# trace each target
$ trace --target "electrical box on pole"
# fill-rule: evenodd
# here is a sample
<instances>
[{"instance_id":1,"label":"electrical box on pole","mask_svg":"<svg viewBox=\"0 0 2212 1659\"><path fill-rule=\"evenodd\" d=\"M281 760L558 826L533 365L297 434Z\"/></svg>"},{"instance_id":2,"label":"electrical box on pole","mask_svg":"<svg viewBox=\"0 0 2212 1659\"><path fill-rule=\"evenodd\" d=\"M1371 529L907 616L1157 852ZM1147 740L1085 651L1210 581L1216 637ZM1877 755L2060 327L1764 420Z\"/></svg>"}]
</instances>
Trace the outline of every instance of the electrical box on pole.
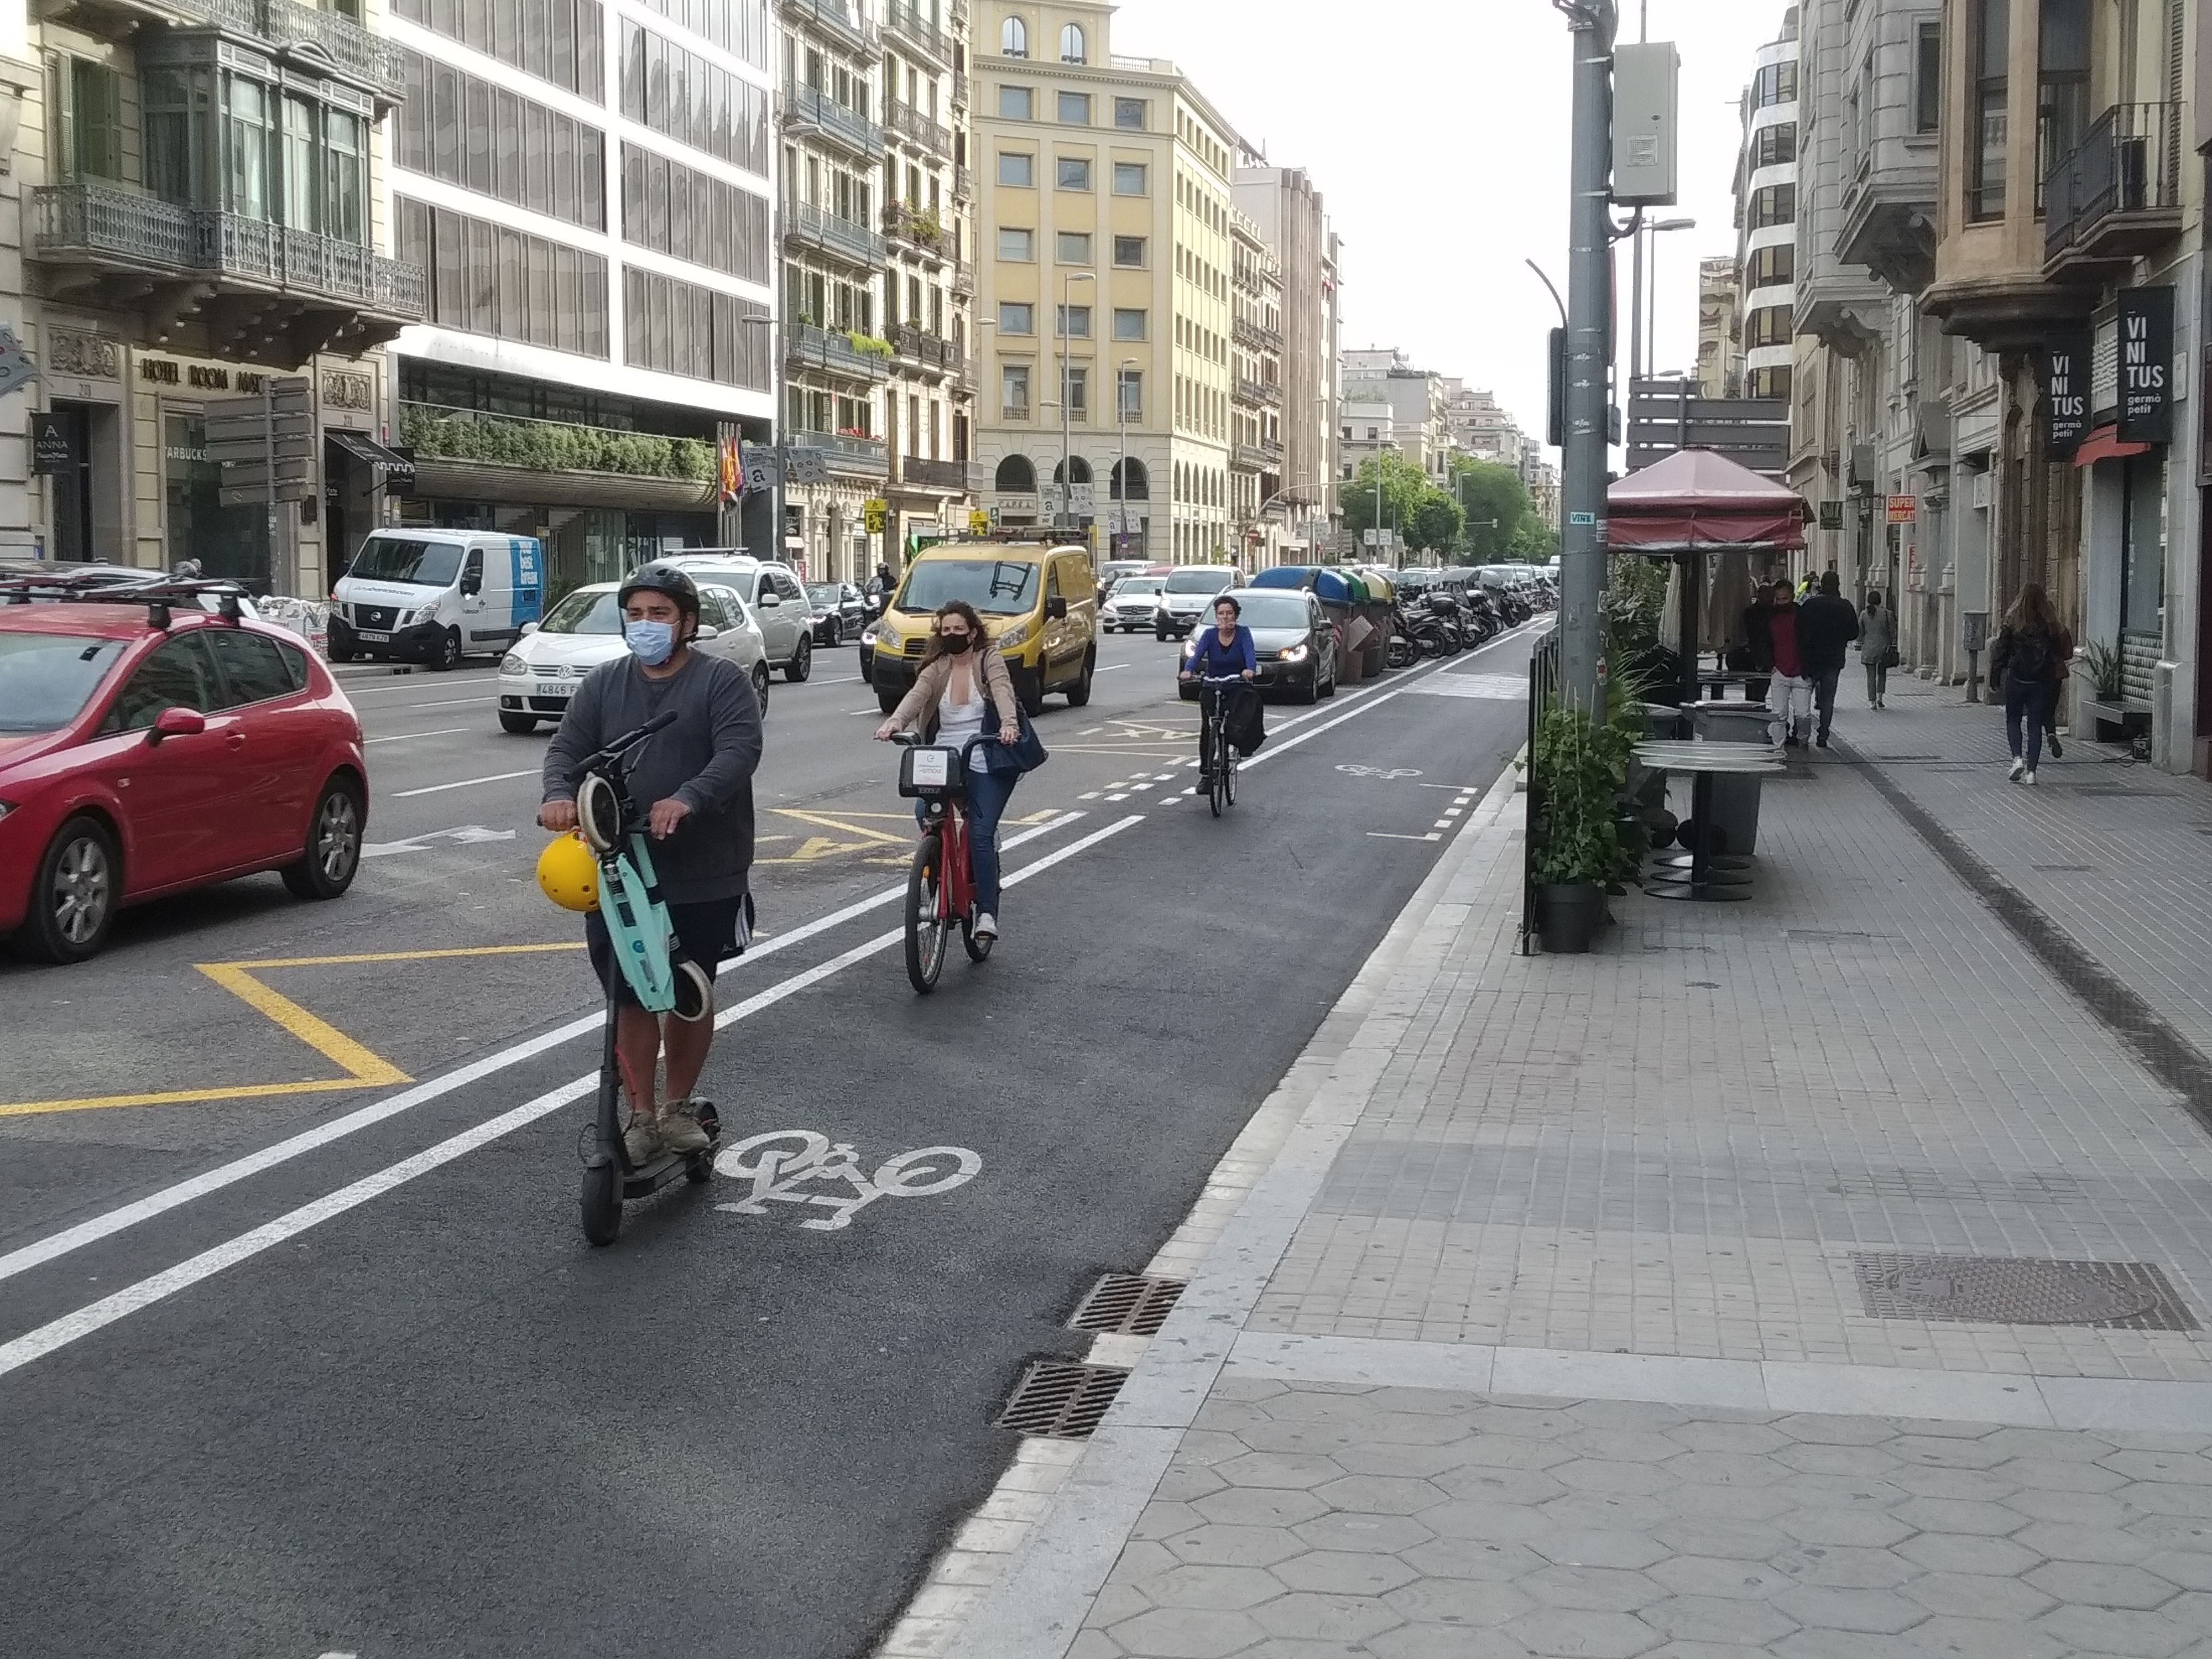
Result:
<instances>
[{"instance_id":1,"label":"electrical box on pole","mask_svg":"<svg viewBox=\"0 0 2212 1659\"><path fill-rule=\"evenodd\" d=\"M1674 205L1677 199L1680 58L1674 42L1617 44L1613 52L1612 201L1623 205L1639 207Z\"/></svg>"}]
</instances>

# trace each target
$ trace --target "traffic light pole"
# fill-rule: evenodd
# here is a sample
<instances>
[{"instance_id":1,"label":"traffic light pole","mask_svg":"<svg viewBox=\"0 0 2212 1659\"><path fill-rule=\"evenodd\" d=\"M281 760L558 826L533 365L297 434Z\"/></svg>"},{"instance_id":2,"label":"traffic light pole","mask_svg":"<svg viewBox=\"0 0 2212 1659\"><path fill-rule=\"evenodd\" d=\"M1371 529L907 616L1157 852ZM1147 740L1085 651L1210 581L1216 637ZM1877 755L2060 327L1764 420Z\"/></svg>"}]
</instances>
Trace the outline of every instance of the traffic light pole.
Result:
<instances>
[{"instance_id":1,"label":"traffic light pole","mask_svg":"<svg viewBox=\"0 0 2212 1659\"><path fill-rule=\"evenodd\" d=\"M1603 691L1602 596L1605 575L1612 295L1610 188L1613 52L1618 21L1614 0L1553 0L1571 21L1574 58L1571 173L1571 238L1562 483L1561 683L1565 701L1588 712L1601 709Z\"/></svg>"}]
</instances>

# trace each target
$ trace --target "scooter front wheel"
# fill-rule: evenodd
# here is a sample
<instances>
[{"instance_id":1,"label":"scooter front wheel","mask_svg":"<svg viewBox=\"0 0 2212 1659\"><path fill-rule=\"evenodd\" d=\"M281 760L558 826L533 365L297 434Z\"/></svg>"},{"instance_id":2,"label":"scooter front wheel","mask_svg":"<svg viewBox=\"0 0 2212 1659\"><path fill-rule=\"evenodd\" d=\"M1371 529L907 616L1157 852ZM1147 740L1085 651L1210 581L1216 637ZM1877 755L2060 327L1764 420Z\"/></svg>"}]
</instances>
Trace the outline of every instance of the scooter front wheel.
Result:
<instances>
[{"instance_id":1,"label":"scooter front wheel","mask_svg":"<svg viewBox=\"0 0 2212 1659\"><path fill-rule=\"evenodd\" d=\"M581 1189L581 1218L586 1240L597 1248L611 1244L619 1234L623 1202L621 1170L611 1163L585 1169Z\"/></svg>"}]
</instances>

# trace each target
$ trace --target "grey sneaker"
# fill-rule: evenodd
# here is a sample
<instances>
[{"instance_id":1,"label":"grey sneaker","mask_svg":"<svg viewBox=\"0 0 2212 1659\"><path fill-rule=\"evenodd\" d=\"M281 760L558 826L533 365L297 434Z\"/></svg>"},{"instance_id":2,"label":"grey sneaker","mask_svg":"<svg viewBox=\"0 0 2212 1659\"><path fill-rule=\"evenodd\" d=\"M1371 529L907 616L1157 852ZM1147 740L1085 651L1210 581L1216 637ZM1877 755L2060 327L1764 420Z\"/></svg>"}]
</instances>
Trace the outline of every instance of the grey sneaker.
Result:
<instances>
[{"instance_id":1,"label":"grey sneaker","mask_svg":"<svg viewBox=\"0 0 2212 1659\"><path fill-rule=\"evenodd\" d=\"M656 1126L661 1143L670 1151L680 1154L690 1154L707 1151L712 1144L711 1139L698 1121L696 1103L689 1099L664 1107Z\"/></svg>"},{"instance_id":2,"label":"grey sneaker","mask_svg":"<svg viewBox=\"0 0 2212 1659\"><path fill-rule=\"evenodd\" d=\"M655 1119L635 1115L623 1136L624 1151L633 1166L642 1166L658 1157L664 1146L661 1124Z\"/></svg>"}]
</instances>

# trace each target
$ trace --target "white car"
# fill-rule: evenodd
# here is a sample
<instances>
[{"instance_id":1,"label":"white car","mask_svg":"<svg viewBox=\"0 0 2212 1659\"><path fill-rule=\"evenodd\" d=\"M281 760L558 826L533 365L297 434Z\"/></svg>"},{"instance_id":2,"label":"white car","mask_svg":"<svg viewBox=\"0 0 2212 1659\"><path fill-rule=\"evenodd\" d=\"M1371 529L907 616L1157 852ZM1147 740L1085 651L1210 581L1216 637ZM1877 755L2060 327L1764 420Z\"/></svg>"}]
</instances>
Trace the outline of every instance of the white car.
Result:
<instances>
[{"instance_id":1,"label":"white car","mask_svg":"<svg viewBox=\"0 0 2212 1659\"><path fill-rule=\"evenodd\" d=\"M529 625L501 663L498 681L499 723L507 732L526 735L543 720L560 719L577 684L592 669L626 653L617 582L604 582L577 588L557 603L540 623ZM738 594L728 587L702 582L697 650L736 662L750 674L764 717L768 708L770 673L761 630Z\"/></svg>"},{"instance_id":2,"label":"white car","mask_svg":"<svg viewBox=\"0 0 2212 1659\"><path fill-rule=\"evenodd\" d=\"M1160 593L1168 579L1164 575L1130 574L1119 579L1109 591L1101 613L1101 625L1105 631L1148 631L1153 628Z\"/></svg>"}]
</instances>

